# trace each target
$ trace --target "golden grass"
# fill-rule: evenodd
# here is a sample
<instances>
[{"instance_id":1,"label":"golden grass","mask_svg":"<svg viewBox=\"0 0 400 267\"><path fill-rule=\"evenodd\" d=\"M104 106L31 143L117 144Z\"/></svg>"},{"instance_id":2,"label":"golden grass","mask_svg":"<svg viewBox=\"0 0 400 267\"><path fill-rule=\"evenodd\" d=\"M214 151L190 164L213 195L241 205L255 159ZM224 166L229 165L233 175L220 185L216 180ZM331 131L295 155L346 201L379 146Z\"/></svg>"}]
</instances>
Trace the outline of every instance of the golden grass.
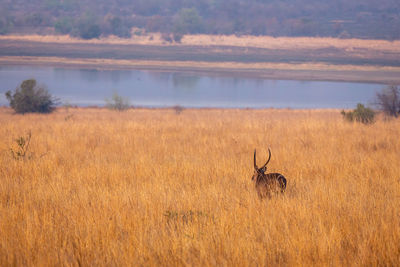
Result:
<instances>
[{"instance_id":1,"label":"golden grass","mask_svg":"<svg viewBox=\"0 0 400 267\"><path fill-rule=\"evenodd\" d=\"M184 110L179 116L172 110L149 110L135 109L124 112L115 112L102 109L60 109L50 115L13 115L11 110L2 108L0 114L0 265L80 265L103 266L156 265L173 266L177 265L218 266L297 265L337 266L372 265L398 266L400 262L400 120L379 121L370 126L343 122L338 110ZM267 156L267 146L271 146L272 154L269 171L279 171L289 179L286 195L260 201L251 182L253 149L257 148L260 162ZM31 159L14 160L9 152L10 148L16 149L14 138L24 135L32 130Z\"/></svg>"}]
</instances>

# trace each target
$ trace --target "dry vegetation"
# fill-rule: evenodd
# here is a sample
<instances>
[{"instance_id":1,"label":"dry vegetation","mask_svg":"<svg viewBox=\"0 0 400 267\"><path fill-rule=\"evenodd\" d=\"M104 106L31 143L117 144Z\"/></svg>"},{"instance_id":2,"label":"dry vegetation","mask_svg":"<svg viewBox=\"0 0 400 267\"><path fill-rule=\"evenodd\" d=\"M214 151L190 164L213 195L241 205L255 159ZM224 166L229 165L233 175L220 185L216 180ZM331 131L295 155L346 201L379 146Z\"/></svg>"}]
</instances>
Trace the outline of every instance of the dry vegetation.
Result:
<instances>
[{"instance_id":1,"label":"dry vegetation","mask_svg":"<svg viewBox=\"0 0 400 267\"><path fill-rule=\"evenodd\" d=\"M147 110L135 109L124 112L115 112L102 109L61 109L50 115L13 115L11 110L3 108L0 113L0 265L96 265L118 266L141 265L253 266L258 265L303 265L334 266L375 265L398 266L400 262L400 124L399 120L379 121L372 125L345 123L337 110L304 111L294 110L185 110L178 115L174 110ZM285 196L259 201L251 181L253 148L256 148L260 159L267 156L267 146L271 146L272 154L269 171L279 171L288 178L288 188ZM8 150L15 147L15 139L29 132L33 132L27 158L20 160L14 159Z\"/></svg>"},{"instance_id":2,"label":"dry vegetation","mask_svg":"<svg viewBox=\"0 0 400 267\"><path fill-rule=\"evenodd\" d=\"M94 44L122 44L131 45L135 44L148 45L176 45L180 46L184 45L195 46L226 46L253 47L271 49L316 49L329 48L344 49L347 51L357 50L362 51L366 49L375 50L382 52L392 52L396 53L400 52L400 41L376 40L350 39L344 39L324 37L282 37L260 36L255 36L215 35L207 35L203 34L189 35L185 35L180 43L169 43L163 40L160 33L148 33L140 36L134 35L130 38L119 38L115 36L105 37L99 39L85 40L71 37L67 35L12 35L0 36L0 40L31 41L49 43L71 43Z\"/></svg>"}]
</instances>

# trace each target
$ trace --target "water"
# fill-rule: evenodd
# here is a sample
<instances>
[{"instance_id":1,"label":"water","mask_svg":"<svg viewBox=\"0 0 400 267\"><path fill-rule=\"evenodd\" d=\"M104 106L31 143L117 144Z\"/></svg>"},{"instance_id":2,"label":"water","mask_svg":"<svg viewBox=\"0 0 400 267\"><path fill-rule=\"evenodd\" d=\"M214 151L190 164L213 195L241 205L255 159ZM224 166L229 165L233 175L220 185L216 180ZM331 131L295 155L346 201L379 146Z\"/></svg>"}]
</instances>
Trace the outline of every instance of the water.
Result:
<instances>
[{"instance_id":1,"label":"water","mask_svg":"<svg viewBox=\"0 0 400 267\"><path fill-rule=\"evenodd\" d=\"M14 67L0 67L0 105L8 104L4 94L7 90L14 89L25 79L35 78L39 84L45 85L52 95L60 99L63 104L86 106L94 105L101 106L105 105L107 98L111 98L114 92L128 99L130 103L137 106L156 107L161 107L179 105L185 107L253 108L354 108L358 102L369 104L373 99L377 91L381 90L383 85L359 83L307 81L271 80L231 77L222 77L176 72L161 72L130 70L104 70L70 69L47 67Z\"/></svg>"}]
</instances>

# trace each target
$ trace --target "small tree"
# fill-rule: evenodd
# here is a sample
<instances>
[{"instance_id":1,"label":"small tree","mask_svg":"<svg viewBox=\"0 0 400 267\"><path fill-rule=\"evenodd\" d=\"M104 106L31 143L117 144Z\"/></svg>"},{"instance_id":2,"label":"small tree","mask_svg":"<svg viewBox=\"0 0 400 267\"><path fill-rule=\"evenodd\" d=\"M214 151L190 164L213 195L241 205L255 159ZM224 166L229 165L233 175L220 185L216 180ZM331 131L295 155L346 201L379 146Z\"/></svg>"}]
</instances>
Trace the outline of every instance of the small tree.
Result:
<instances>
[{"instance_id":1,"label":"small tree","mask_svg":"<svg viewBox=\"0 0 400 267\"><path fill-rule=\"evenodd\" d=\"M176 43L180 43L184 35L183 34L178 32L174 32L173 35L173 39Z\"/></svg>"},{"instance_id":2,"label":"small tree","mask_svg":"<svg viewBox=\"0 0 400 267\"><path fill-rule=\"evenodd\" d=\"M8 21L5 19L0 18L0 35L4 35L8 33L9 32L9 28Z\"/></svg>"},{"instance_id":3,"label":"small tree","mask_svg":"<svg viewBox=\"0 0 400 267\"><path fill-rule=\"evenodd\" d=\"M101 30L100 26L94 23L90 23L92 24L80 24L79 27L79 36L84 39L90 39L99 38L101 34Z\"/></svg>"},{"instance_id":4,"label":"small tree","mask_svg":"<svg viewBox=\"0 0 400 267\"><path fill-rule=\"evenodd\" d=\"M101 37L102 31L98 22L98 19L94 16L90 14L85 14L80 17L75 23L73 28L71 31L71 35L73 36L77 36L83 39L92 39Z\"/></svg>"},{"instance_id":5,"label":"small tree","mask_svg":"<svg viewBox=\"0 0 400 267\"><path fill-rule=\"evenodd\" d=\"M130 38L131 36L130 29L129 27L125 25L124 21L119 17L113 17L108 21L111 28L111 33L119 37L124 38Z\"/></svg>"},{"instance_id":6,"label":"small tree","mask_svg":"<svg viewBox=\"0 0 400 267\"><path fill-rule=\"evenodd\" d=\"M398 86L394 85L390 85L382 90L382 91L377 93L376 96L376 104L380 110L382 110L385 114L389 116L393 116L397 118L400 113L400 89Z\"/></svg>"},{"instance_id":7,"label":"small tree","mask_svg":"<svg viewBox=\"0 0 400 267\"><path fill-rule=\"evenodd\" d=\"M55 108L57 100L53 97L50 94L44 87L38 86L35 79L30 79L22 82L20 86L16 88L14 92L10 91L12 90L7 91L5 95L9 102L11 107L18 113L22 114L32 112L44 113L48 113L52 112Z\"/></svg>"},{"instance_id":8,"label":"small tree","mask_svg":"<svg viewBox=\"0 0 400 267\"><path fill-rule=\"evenodd\" d=\"M362 104L358 103L357 108L352 111L346 112L343 109L341 113L346 120L351 122L355 121L360 122L366 124L373 123L375 118L375 113L376 112L371 109L366 107Z\"/></svg>"},{"instance_id":9,"label":"small tree","mask_svg":"<svg viewBox=\"0 0 400 267\"><path fill-rule=\"evenodd\" d=\"M177 14L175 17L174 21L173 30L173 34L177 36L183 36L184 34L191 33L201 33L203 30L203 20L201 16L197 12L196 8L182 8ZM178 37L179 41L181 38Z\"/></svg>"},{"instance_id":10,"label":"small tree","mask_svg":"<svg viewBox=\"0 0 400 267\"><path fill-rule=\"evenodd\" d=\"M106 99L106 104L107 108L116 110L121 111L128 109L130 106L129 101L126 99L125 99L116 92L114 92L111 99Z\"/></svg>"},{"instance_id":11,"label":"small tree","mask_svg":"<svg viewBox=\"0 0 400 267\"><path fill-rule=\"evenodd\" d=\"M73 27L73 22L71 18L69 17L62 17L55 22L54 27L56 31L57 32L63 34L68 34L72 31Z\"/></svg>"}]
</instances>

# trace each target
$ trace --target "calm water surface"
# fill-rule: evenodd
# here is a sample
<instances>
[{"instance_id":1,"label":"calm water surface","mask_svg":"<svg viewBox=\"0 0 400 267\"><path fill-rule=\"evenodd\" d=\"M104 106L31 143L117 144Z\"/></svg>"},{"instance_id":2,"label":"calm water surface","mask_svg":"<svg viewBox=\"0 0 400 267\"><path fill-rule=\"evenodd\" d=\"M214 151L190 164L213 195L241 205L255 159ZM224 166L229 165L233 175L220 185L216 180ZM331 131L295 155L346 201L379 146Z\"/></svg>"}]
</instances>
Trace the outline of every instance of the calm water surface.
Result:
<instances>
[{"instance_id":1,"label":"calm water surface","mask_svg":"<svg viewBox=\"0 0 400 267\"><path fill-rule=\"evenodd\" d=\"M304 81L274 80L255 79L232 77L221 77L175 72L161 72L130 70L103 70L69 69L46 67L0 67L0 105L8 104L4 94L7 90L16 88L24 79L35 78L39 84L45 85L52 95L60 99L62 103L81 106L94 105L103 106L108 98L115 92L129 100L131 104L138 106L159 107L178 105L186 107L257 108L354 108L358 102L369 104L377 93L384 85L356 83Z\"/></svg>"}]
</instances>

